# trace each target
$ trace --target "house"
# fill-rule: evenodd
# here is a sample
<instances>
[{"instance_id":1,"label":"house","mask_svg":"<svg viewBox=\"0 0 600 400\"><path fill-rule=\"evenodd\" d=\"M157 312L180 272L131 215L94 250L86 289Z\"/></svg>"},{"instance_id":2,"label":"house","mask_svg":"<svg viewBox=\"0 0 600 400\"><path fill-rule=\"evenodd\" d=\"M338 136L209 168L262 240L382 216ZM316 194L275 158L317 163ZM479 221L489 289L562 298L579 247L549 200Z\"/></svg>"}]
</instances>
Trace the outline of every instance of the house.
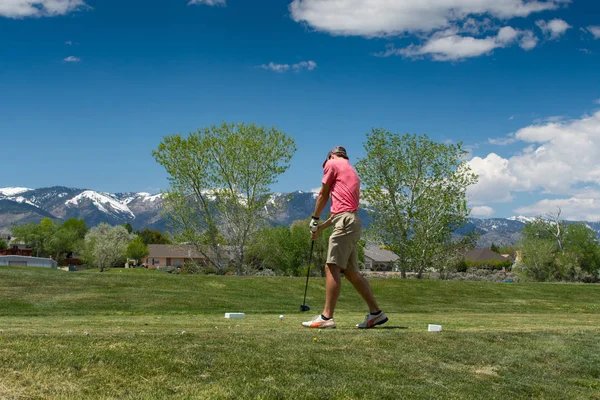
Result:
<instances>
[{"instance_id":1,"label":"house","mask_svg":"<svg viewBox=\"0 0 600 400\"><path fill-rule=\"evenodd\" d=\"M388 250L384 249L379 246L370 245L365 247L365 261L364 268L368 270L393 271L397 266L397 262L399 258L396 254Z\"/></svg>"},{"instance_id":2,"label":"house","mask_svg":"<svg viewBox=\"0 0 600 400\"><path fill-rule=\"evenodd\" d=\"M499 254L492 251L488 248L476 248L469 251L465 254L465 260L468 261L477 263L496 262L501 262L506 261L511 259Z\"/></svg>"},{"instance_id":3,"label":"house","mask_svg":"<svg viewBox=\"0 0 600 400\"><path fill-rule=\"evenodd\" d=\"M32 256L32 249L28 248L23 242L17 241L9 234L0 234L0 239L6 242L9 248L5 250L0 250L0 255L8 255L25 256L29 257Z\"/></svg>"},{"instance_id":4,"label":"house","mask_svg":"<svg viewBox=\"0 0 600 400\"><path fill-rule=\"evenodd\" d=\"M51 259L47 258L31 257L27 256L15 255L0 255L0 266L7 266L30 267L57 268L57 262Z\"/></svg>"},{"instance_id":5,"label":"house","mask_svg":"<svg viewBox=\"0 0 600 400\"><path fill-rule=\"evenodd\" d=\"M0 233L0 240L2 240L8 245L11 239L11 235L8 233Z\"/></svg>"},{"instance_id":6,"label":"house","mask_svg":"<svg viewBox=\"0 0 600 400\"><path fill-rule=\"evenodd\" d=\"M183 267L184 263L188 262L192 262L203 265L208 264L208 259L193 245L176 245L154 244L148 245L149 255L143 261L143 266L153 269L154 268L168 266L179 267ZM235 257L235 252L233 246L221 246L222 253L220 262L225 265L230 263ZM209 255L214 253L208 246L204 253Z\"/></svg>"}]
</instances>

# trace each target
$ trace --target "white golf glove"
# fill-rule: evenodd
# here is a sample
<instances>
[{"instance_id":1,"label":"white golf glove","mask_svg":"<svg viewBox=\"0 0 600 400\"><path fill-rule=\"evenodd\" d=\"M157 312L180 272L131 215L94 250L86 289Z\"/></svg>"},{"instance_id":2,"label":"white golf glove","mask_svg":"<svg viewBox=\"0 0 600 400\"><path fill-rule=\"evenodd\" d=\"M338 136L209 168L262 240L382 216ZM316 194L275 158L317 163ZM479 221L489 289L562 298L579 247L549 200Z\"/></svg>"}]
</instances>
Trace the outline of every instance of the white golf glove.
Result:
<instances>
[{"instance_id":1,"label":"white golf glove","mask_svg":"<svg viewBox=\"0 0 600 400\"><path fill-rule=\"evenodd\" d=\"M319 226L319 218L313 216L309 224L310 231L313 233L317 231Z\"/></svg>"}]
</instances>

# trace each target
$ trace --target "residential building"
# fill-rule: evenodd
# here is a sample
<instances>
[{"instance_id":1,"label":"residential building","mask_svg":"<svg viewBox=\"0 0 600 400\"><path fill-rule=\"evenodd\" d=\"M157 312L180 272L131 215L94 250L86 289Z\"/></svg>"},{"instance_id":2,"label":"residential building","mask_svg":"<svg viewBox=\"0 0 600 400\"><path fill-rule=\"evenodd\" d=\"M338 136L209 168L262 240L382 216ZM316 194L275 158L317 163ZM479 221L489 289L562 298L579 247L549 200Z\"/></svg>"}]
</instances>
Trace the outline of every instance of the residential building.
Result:
<instances>
[{"instance_id":1,"label":"residential building","mask_svg":"<svg viewBox=\"0 0 600 400\"><path fill-rule=\"evenodd\" d=\"M32 257L17 255L0 255L0 266L7 266L30 267L57 268L57 262L51 259L47 258Z\"/></svg>"},{"instance_id":2,"label":"residential building","mask_svg":"<svg viewBox=\"0 0 600 400\"><path fill-rule=\"evenodd\" d=\"M365 261L364 268L368 270L389 271L396 271L398 268L397 262L399 258L396 254L379 246L370 245L365 247Z\"/></svg>"},{"instance_id":3,"label":"residential building","mask_svg":"<svg viewBox=\"0 0 600 400\"><path fill-rule=\"evenodd\" d=\"M176 245L148 244L149 255L144 260L143 265L150 269L167 266L182 267L187 262L191 262L203 265L208 264L208 260L202 252L198 251L197 247L193 245ZM221 246L221 264L225 265L230 263L235 257L235 252L233 246ZM205 254L213 254L213 251L207 246Z\"/></svg>"}]
</instances>

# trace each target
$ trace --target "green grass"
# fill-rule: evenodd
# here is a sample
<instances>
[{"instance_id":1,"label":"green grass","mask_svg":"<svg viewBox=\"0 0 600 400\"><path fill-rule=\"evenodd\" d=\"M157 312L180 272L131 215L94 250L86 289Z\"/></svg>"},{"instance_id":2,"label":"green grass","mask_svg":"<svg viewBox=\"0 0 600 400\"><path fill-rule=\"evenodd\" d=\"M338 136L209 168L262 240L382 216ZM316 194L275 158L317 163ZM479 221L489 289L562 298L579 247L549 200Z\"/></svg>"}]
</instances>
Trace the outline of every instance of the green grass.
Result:
<instances>
[{"instance_id":1,"label":"green grass","mask_svg":"<svg viewBox=\"0 0 600 400\"><path fill-rule=\"evenodd\" d=\"M490 283L477 282L383 279L370 281L379 301L391 320L384 327L360 332L352 327L364 318L365 304L345 282L335 318L339 329L318 331L300 328L301 321L318 313L323 304L324 280L311 278L307 302L315 311L309 315L298 313L304 289L304 278L176 276L152 271L114 269L101 274L95 271L73 273L41 269L0 267L0 399L321 399L397 399L401 398L488 399L538 398L555 399L600 399L600 286L577 284ZM224 320L224 311L246 312L245 320ZM443 333L427 333L427 323L443 324ZM279 314L286 316L281 324Z\"/></svg>"}]
</instances>

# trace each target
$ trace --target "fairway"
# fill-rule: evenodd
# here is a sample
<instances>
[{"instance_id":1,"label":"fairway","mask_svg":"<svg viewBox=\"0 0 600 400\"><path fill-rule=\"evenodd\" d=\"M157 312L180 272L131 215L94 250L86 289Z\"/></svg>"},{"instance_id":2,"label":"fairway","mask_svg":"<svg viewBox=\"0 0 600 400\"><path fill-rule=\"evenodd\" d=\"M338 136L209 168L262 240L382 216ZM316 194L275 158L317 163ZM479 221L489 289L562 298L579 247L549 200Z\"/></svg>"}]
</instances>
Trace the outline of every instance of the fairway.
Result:
<instances>
[{"instance_id":1,"label":"fairway","mask_svg":"<svg viewBox=\"0 0 600 400\"><path fill-rule=\"evenodd\" d=\"M71 273L44 269L0 267L0 399L365 399L434 398L511 399L515 398L600 399L600 286L579 284L496 283L386 279L371 280L376 296L391 321L379 328L363 331L352 328L365 317L365 304L345 281L335 317L338 329L317 331L300 328L300 323L321 311L324 295L324 280L311 278L306 302L313 308L307 315L298 312L304 290L304 279L279 277L219 277L171 275L154 271L114 269L101 274L96 271ZM247 318L230 320L223 318L225 312L245 312ZM427 333L427 324L443 324L442 333Z\"/></svg>"}]
</instances>

